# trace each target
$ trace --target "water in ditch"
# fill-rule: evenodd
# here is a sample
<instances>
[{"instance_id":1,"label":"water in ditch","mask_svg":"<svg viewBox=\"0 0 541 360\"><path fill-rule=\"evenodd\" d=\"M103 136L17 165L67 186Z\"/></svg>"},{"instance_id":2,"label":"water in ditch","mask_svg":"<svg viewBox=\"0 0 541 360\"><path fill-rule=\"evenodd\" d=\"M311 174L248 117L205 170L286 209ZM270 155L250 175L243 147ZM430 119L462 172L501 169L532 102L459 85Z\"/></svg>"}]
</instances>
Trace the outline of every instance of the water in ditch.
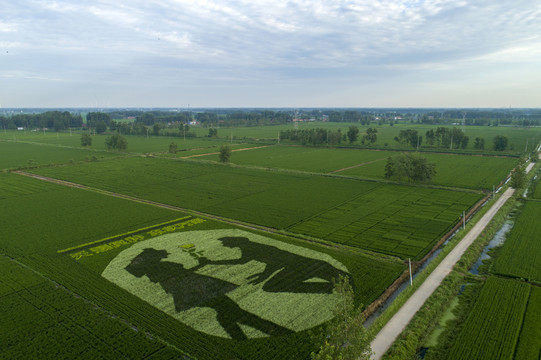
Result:
<instances>
[{"instance_id":1,"label":"water in ditch","mask_svg":"<svg viewBox=\"0 0 541 360\"><path fill-rule=\"evenodd\" d=\"M479 269L478 271L479 266L483 264L483 261L490 258L490 255L488 255L489 250L493 248L501 245L505 241L507 233L510 231L513 226L513 222L509 221L504 223L502 227L498 230L494 236L486 246L480 256L474 264L470 269L469 272L475 275L479 274Z\"/></svg>"}]
</instances>

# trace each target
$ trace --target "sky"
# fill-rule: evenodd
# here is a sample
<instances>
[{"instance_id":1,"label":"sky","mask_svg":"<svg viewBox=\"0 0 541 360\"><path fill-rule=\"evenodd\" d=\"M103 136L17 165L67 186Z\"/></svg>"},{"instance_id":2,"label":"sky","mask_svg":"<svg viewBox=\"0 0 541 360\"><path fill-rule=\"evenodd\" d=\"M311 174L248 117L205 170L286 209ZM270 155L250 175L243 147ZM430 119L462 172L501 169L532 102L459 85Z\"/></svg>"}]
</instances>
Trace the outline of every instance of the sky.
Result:
<instances>
[{"instance_id":1,"label":"sky","mask_svg":"<svg viewBox=\"0 0 541 360\"><path fill-rule=\"evenodd\" d=\"M0 107L172 107L176 108L217 107L478 107L496 108L517 107L541 108L541 0L309 0L217 0L124 0L106 1L0 0Z\"/></svg>"}]
</instances>

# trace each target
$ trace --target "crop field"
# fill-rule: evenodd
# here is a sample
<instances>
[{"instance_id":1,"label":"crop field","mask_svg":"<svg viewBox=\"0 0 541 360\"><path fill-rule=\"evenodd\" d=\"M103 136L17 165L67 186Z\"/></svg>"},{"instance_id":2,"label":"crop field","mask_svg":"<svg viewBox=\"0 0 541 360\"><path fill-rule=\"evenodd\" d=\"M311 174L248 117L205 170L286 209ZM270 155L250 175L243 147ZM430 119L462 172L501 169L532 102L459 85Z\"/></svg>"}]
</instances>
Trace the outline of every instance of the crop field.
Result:
<instances>
[{"instance_id":1,"label":"crop field","mask_svg":"<svg viewBox=\"0 0 541 360\"><path fill-rule=\"evenodd\" d=\"M179 352L157 339L162 339L184 352L201 359L230 358L266 359L271 358L304 359L313 347L307 330L329 319L336 298L331 291L330 276L348 272L353 279L357 303L370 304L405 270L405 265L397 260L275 236L262 235L240 230L230 225L87 191L65 187L13 174L0 174L0 219L3 231L0 252L16 258L45 277L38 276L0 256L1 283L0 302L4 308L14 310L3 313L0 327L16 328L1 344L2 352L14 357L32 356L39 349L49 357L65 357L69 354L111 354L111 358L178 358ZM193 304L194 296L206 300L204 304ZM153 265L156 259L161 259L162 272ZM175 287L170 281L179 279L184 288ZM156 291L148 292L150 285L161 291L161 299ZM195 288L193 296L185 292L185 288ZM136 283L126 282L126 274ZM232 322L230 314L241 320ZM171 273L179 273L178 277L169 278ZM306 303L306 308L299 308L298 303ZM60 287L45 278L61 283ZM193 280L201 285L193 287Z\"/></svg>"},{"instance_id":2,"label":"crop field","mask_svg":"<svg viewBox=\"0 0 541 360\"><path fill-rule=\"evenodd\" d=\"M139 359L148 359L152 357L167 359L179 358L182 354L176 350L133 329L129 325L114 319L107 313L51 282L16 264L0 254L0 308L0 331L2 338L0 345L0 357L6 359L41 358L105 358L118 359L122 358Z\"/></svg>"},{"instance_id":3,"label":"crop field","mask_svg":"<svg viewBox=\"0 0 541 360\"><path fill-rule=\"evenodd\" d=\"M539 359L541 355L541 288L534 286L532 286L523 324L515 354L515 359Z\"/></svg>"},{"instance_id":4,"label":"crop field","mask_svg":"<svg viewBox=\"0 0 541 360\"><path fill-rule=\"evenodd\" d=\"M222 216L260 225L302 233L333 241L402 257L422 257L438 239L458 221L463 211L467 210L481 198L480 194L474 193L385 184L356 180L271 172L217 165L181 162L159 159L128 158L112 161L63 167L37 169L37 173L94 187Z\"/></svg>"},{"instance_id":5,"label":"crop field","mask_svg":"<svg viewBox=\"0 0 541 360\"><path fill-rule=\"evenodd\" d=\"M351 166L358 165L375 161L385 161L387 157L397 154L397 152L387 151L380 151L349 149L337 149L291 146L282 146L276 145L263 148L234 153L231 157L231 162L241 165L252 165L264 167L289 169L321 173L327 173ZM208 155L199 158L205 160L217 160L216 156Z\"/></svg>"},{"instance_id":6,"label":"crop field","mask_svg":"<svg viewBox=\"0 0 541 360\"><path fill-rule=\"evenodd\" d=\"M209 152L215 149L219 149L220 145L230 144L230 139L190 138L185 140L181 137L151 136L147 137L143 136L127 135L126 136L128 142L127 153L151 153L168 152L170 142L176 143L179 151L177 156L182 156L183 150L198 149ZM0 132L0 139L13 140L42 144L57 145L82 149L80 140L81 133L73 132L71 137L69 133L53 133L29 132L23 133L19 131L12 131L5 133ZM110 135L106 134L92 135L92 145L88 148L96 150L106 150L105 141ZM241 140L234 140L233 143L241 143Z\"/></svg>"},{"instance_id":7,"label":"crop field","mask_svg":"<svg viewBox=\"0 0 541 360\"><path fill-rule=\"evenodd\" d=\"M541 203L536 201L527 201L521 213L516 220L514 227L508 235L501 250L496 258L493 271L498 274L520 278L539 283L541 283L541 223L539 220L541 216Z\"/></svg>"},{"instance_id":8,"label":"crop field","mask_svg":"<svg viewBox=\"0 0 541 360\"><path fill-rule=\"evenodd\" d=\"M104 196L98 194L44 182L12 174L0 173L0 226L3 231L3 240L0 244L0 251L6 251L12 256L26 256L36 253L55 253L58 248L72 246L80 242L90 241L116 234L120 231L129 231L135 226L139 227L180 217L180 213L173 212L168 210ZM17 239L35 239L30 241Z\"/></svg>"},{"instance_id":9,"label":"crop field","mask_svg":"<svg viewBox=\"0 0 541 360\"><path fill-rule=\"evenodd\" d=\"M94 151L81 148L72 148L16 142L12 142L0 141L0 169L9 169L30 166L67 163L71 162L95 160L115 156L112 153L103 151Z\"/></svg>"},{"instance_id":10,"label":"crop field","mask_svg":"<svg viewBox=\"0 0 541 360\"><path fill-rule=\"evenodd\" d=\"M439 185L463 188L478 189L487 189L491 190L493 185L498 185L510 172L518 163L518 158L485 156L458 155L448 154L420 153L430 161L436 165L436 174L430 183ZM339 174L381 179L384 179L386 161L375 161L375 162L340 172Z\"/></svg>"},{"instance_id":11,"label":"crop field","mask_svg":"<svg viewBox=\"0 0 541 360\"><path fill-rule=\"evenodd\" d=\"M288 230L320 237L339 243L406 258L410 257L418 259L422 258L451 226L458 221L462 211L467 209L481 197L477 194L422 188L385 185L381 185L371 191L356 197L345 203L340 204L326 211L302 221L288 228Z\"/></svg>"},{"instance_id":12,"label":"crop field","mask_svg":"<svg viewBox=\"0 0 541 360\"><path fill-rule=\"evenodd\" d=\"M469 359L486 360L501 359L513 359L528 302L531 285L513 280L491 277L486 282L475 304L455 342L447 358L452 360ZM515 358L519 360L528 358Z\"/></svg>"},{"instance_id":13,"label":"crop field","mask_svg":"<svg viewBox=\"0 0 541 360\"><path fill-rule=\"evenodd\" d=\"M313 148L293 146L269 146L269 147L234 153L231 158L232 163L243 165L253 165L272 168L280 168L322 173L336 172L337 175L356 176L363 178L384 179L385 165L388 157L401 154L395 151ZM518 162L518 158L506 157L461 155L428 153L424 152L420 154L436 165L436 175L431 182L432 184L472 189L490 189L504 179ZM209 155L198 158L208 160L217 160L217 155Z\"/></svg>"}]
</instances>

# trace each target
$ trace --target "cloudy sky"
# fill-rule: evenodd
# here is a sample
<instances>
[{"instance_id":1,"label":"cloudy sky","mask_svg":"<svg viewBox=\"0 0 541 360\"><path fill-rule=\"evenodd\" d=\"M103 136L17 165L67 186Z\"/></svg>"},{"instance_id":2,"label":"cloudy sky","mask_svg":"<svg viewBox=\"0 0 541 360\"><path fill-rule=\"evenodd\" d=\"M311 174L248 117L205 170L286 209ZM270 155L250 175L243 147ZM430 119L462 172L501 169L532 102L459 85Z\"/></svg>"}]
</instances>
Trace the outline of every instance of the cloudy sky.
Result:
<instances>
[{"instance_id":1,"label":"cloudy sky","mask_svg":"<svg viewBox=\"0 0 541 360\"><path fill-rule=\"evenodd\" d=\"M5 107L281 107L541 107L541 2L537 0L227 0L129 0L102 1L72 0L0 0L0 105Z\"/></svg>"}]
</instances>

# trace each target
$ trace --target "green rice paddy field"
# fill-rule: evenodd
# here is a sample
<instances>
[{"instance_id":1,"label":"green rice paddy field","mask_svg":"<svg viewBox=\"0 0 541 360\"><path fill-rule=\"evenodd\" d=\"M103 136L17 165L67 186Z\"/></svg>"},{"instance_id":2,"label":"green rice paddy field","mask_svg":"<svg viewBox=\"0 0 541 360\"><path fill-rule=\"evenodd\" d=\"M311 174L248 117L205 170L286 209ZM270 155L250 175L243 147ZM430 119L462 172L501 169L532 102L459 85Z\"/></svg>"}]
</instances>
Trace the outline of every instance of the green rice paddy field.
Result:
<instances>
[{"instance_id":1,"label":"green rice paddy field","mask_svg":"<svg viewBox=\"0 0 541 360\"><path fill-rule=\"evenodd\" d=\"M348 176L357 176L362 178L383 179L385 172L385 165L388 157L395 156L400 152L392 151L313 148L294 146L271 146L263 148L234 152L231 157L231 162L243 165L251 165L275 168L292 169L320 173L332 173ZM510 157L480 156L449 154L422 153L428 160L436 165L436 175L430 183L445 186L476 189L492 189L492 185L497 185L518 164L518 159ZM198 157L207 160L218 160L218 155L212 155Z\"/></svg>"},{"instance_id":2,"label":"green rice paddy field","mask_svg":"<svg viewBox=\"0 0 541 360\"><path fill-rule=\"evenodd\" d=\"M1 333L8 333L1 345L2 355L12 358L32 356L63 357L76 356L93 357L97 354L110 358L175 358L184 352L201 359L212 359L224 357L251 358L305 358L312 349L308 331L288 331L286 335L232 341L228 339L202 333L166 314L155 305L115 285L101 276L102 271L115 257L135 243L144 246L147 239L158 238L163 234L186 234L188 243L197 241L189 232L236 231L236 227L206 219L200 219L178 212L116 198L84 190L70 188L14 174L0 174L0 194L1 224L3 231L0 262L1 282L0 301L7 312L2 312ZM333 248L272 235L266 242L282 249L292 248L301 255L307 252L327 261L337 262L352 275L357 303L368 304L380 295L406 267L402 262L388 257L369 255L359 251ZM284 273L285 278L309 279L318 274L318 267L329 267L329 263L310 260L300 255L294 255L306 263ZM248 294L258 295L251 284L243 279L234 299L241 304ZM257 274L260 268L253 261L243 265L235 265L231 271ZM208 276L218 281L222 275L230 278L231 274L214 267ZM272 260L263 258L270 251L263 246L260 260L264 263ZM81 258L72 255L82 251L92 255ZM183 250L173 243L170 252ZM278 302L283 295L277 293L273 299ZM274 315L263 313L264 318L272 319ZM300 293L292 298L296 301L303 297ZM323 313L313 307L310 313ZM210 261L220 261L219 255ZM224 298L219 304L229 304ZM249 319L250 314L239 312Z\"/></svg>"},{"instance_id":3,"label":"green rice paddy field","mask_svg":"<svg viewBox=\"0 0 541 360\"><path fill-rule=\"evenodd\" d=\"M175 358L306 359L315 348L308 334L330 318L335 301L330 276L348 273L354 286L356 304L367 305L379 297L406 268L406 258L421 259L460 218L461 214L483 197L483 192L504 177L518 160L514 158L426 154L437 164L438 174L433 183L454 189L380 182L386 157L397 152L348 149L319 149L289 146L273 146L232 153L232 166L202 160L217 160L217 154L187 159L179 158L216 152L225 142L237 149L269 145L241 138L275 139L281 127L218 129L221 139L192 139L128 136L128 152L105 151L105 135L94 136L91 149L80 148L80 134L8 131L0 133L0 170L30 166L26 171L93 187L95 191L74 188L7 172L0 172L0 306L5 310L0 315L0 358L100 358L171 359ZM524 328L539 332L538 288L520 288L496 305L526 312L518 345L506 342L505 352L512 348L529 359L539 345L538 337L524 335ZM487 139L506 129L514 152L528 140L534 143L537 132L525 129L481 128L467 127L470 143L478 133ZM378 127L378 147L392 146L393 137L408 125ZM107 191L176 206L186 211L178 211L114 197ZM516 334L517 319L488 326L493 330ZM491 279L485 299L497 299L491 289L515 289ZM298 127L327 127L344 131L350 124L302 124ZM276 230L268 233L238 226L238 221ZM177 154L165 154L172 140L179 146ZM342 177L324 175L339 170ZM154 152L161 157L136 156ZM210 219L203 214L219 216L222 220ZM203 135L208 129L193 129Z\"/></svg>"},{"instance_id":4,"label":"green rice paddy field","mask_svg":"<svg viewBox=\"0 0 541 360\"><path fill-rule=\"evenodd\" d=\"M478 193L386 184L367 181L266 171L211 164L204 164L153 158L125 158L116 160L62 167L35 169L35 173L111 191L269 227L301 233L334 242L402 257L422 258L439 238L458 221L462 213L472 207L482 196Z\"/></svg>"}]
</instances>

